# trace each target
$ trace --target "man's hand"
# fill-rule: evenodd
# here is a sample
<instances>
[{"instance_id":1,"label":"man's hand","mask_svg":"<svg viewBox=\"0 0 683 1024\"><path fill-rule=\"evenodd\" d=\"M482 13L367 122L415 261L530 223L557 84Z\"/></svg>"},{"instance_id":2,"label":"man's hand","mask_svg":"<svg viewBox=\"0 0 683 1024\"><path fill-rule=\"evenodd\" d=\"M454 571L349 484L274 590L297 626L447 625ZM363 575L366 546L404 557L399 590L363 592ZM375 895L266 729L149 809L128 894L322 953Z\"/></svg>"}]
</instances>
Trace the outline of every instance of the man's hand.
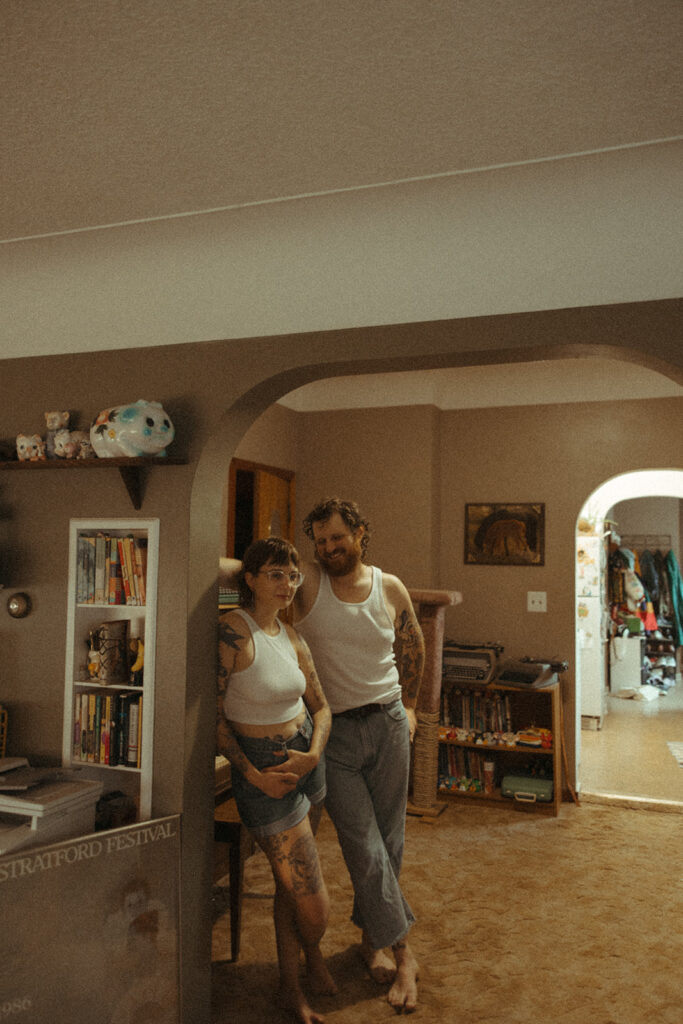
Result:
<instances>
[{"instance_id":1,"label":"man's hand","mask_svg":"<svg viewBox=\"0 0 683 1024\"><path fill-rule=\"evenodd\" d=\"M417 716L414 708L405 708L410 730L410 742L413 742L417 729Z\"/></svg>"}]
</instances>

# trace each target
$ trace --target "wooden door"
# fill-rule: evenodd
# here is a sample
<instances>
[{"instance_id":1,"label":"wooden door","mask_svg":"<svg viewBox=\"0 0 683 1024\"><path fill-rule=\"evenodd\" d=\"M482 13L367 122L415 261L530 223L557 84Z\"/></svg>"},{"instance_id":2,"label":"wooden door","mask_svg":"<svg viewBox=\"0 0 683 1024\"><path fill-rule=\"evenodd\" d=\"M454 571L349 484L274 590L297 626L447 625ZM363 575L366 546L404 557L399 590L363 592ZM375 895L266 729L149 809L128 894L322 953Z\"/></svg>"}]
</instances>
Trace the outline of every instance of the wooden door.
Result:
<instances>
[{"instance_id":1,"label":"wooden door","mask_svg":"<svg viewBox=\"0 0 683 1024\"><path fill-rule=\"evenodd\" d=\"M256 539L277 535L293 541L294 531L294 502L295 484L293 472L279 468L233 459L230 468L228 504L227 553L230 557L241 558L249 544Z\"/></svg>"},{"instance_id":2,"label":"wooden door","mask_svg":"<svg viewBox=\"0 0 683 1024\"><path fill-rule=\"evenodd\" d=\"M258 469L256 475L254 521L254 534L256 538L279 536L292 540L292 503L291 499L292 481L268 471Z\"/></svg>"}]
</instances>

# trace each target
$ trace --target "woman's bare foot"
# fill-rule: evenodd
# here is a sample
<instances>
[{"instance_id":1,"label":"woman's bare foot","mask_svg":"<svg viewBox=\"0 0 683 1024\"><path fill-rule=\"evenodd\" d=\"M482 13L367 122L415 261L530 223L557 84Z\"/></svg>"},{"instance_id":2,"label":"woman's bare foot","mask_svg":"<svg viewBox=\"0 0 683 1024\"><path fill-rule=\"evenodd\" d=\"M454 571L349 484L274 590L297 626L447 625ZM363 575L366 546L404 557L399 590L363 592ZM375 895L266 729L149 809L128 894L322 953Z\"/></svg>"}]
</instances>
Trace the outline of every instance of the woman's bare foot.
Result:
<instances>
[{"instance_id":1,"label":"woman's bare foot","mask_svg":"<svg viewBox=\"0 0 683 1024\"><path fill-rule=\"evenodd\" d=\"M408 945L404 940L392 946L396 961L396 974L394 982L387 996L388 1002L397 1012L411 1013L416 1010L418 998L417 984L419 975L417 963Z\"/></svg>"},{"instance_id":2,"label":"woman's bare foot","mask_svg":"<svg viewBox=\"0 0 683 1024\"><path fill-rule=\"evenodd\" d=\"M306 969L307 979L311 989L316 995L335 995L338 991L337 985L329 971L319 948L317 948L308 952L306 956Z\"/></svg>"},{"instance_id":3,"label":"woman's bare foot","mask_svg":"<svg viewBox=\"0 0 683 1024\"><path fill-rule=\"evenodd\" d=\"M302 992L299 988L286 989L281 987L280 992L280 1007L289 1011L300 1024L324 1024L324 1017L312 1009L308 1004Z\"/></svg>"},{"instance_id":4,"label":"woman's bare foot","mask_svg":"<svg viewBox=\"0 0 683 1024\"><path fill-rule=\"evenodd\" d=\"M360 953L374 982L381 985L391 984L395 979L397 972L397 967L388 956L383 949L374 949L370 944L366 936L364 934L360 947Z\"/></svg>"}]
</instances>

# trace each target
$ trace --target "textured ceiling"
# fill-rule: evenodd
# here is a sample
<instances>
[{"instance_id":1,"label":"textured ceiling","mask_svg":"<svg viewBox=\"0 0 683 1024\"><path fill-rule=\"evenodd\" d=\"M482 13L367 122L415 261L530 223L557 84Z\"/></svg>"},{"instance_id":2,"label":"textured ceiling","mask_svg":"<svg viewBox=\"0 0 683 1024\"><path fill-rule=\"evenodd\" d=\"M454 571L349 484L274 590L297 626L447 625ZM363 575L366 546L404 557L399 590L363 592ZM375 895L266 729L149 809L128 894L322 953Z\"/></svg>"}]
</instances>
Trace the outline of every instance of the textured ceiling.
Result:
<instances>
[{"instance_id":1,"label":"textured ceiling","mask_svg":"<svg viewBox=\"0 0 683 1024\"><path fill-rule=\"evenodd\" d=\"M311 0L2 0L0 11L3 163L0 196L0 238L5 240L216 208L641 143L678 136L681 130L681 65L683 5L675 0Z\"/></svg>"}]
</instances>

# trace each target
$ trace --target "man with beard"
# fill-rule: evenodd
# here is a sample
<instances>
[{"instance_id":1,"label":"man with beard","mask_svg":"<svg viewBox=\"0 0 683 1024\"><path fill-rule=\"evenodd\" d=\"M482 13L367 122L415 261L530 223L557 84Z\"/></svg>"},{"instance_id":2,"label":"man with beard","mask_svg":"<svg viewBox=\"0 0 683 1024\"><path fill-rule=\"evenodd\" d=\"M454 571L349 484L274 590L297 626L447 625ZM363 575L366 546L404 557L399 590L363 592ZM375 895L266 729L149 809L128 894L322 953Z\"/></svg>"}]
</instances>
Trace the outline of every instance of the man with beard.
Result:
<instances>
[{"instance_id":1,"label":"man with beard","mask_svg":"<svg viewBox=\"0 0 683 1024\"><path fill-rule=\"evenodd\" d=\"M293 604L295 625L310 647L326 697L333 713L332 727L326 750L327 795L325 806L335 826L354 890L352 920L362 931L360 951L374 981L390 985L388 1000L397 1012L413 1012L417 1005L418 966L406 938L415 918L401 890L399 880L404 842L410 751L417 724L415 709L424 663L424 641L407 589L398 578L363 562L369 538L369 525L353 502L330 497L320 502L304 520L304 530L315 545L315 562L303 565L304 579ZM221 559L221 569L229 574L236 563ZM384 951L390 947L393 959Z\"/></svg>"}]
</instances>

